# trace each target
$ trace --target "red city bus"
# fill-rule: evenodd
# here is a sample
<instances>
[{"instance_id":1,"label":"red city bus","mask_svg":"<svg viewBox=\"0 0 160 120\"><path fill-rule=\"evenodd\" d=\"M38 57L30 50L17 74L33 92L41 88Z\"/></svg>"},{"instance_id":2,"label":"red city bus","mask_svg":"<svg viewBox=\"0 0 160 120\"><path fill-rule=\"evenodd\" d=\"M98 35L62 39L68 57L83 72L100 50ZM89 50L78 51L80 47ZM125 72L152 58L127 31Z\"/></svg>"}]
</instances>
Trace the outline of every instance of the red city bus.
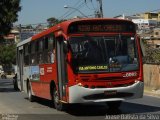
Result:
<instances>
[{"instance_id":1,"label":"red city bus","mask_svg":"<svg viewBox=\"0 0 160 120\"><path fill-rule=\"evenodd\" d=\"M28 39L18 43L17 48L17 81L19 89L28 93L29 100L33 101L34 96L36 96L51 100L54 104L56 109L62 110L66 104L96 102L106 102L109 107L118 108L123 100L139 98L143 97L143 89L144 85L143 80L143 75L141 51L140 47L139 38L136 33L135 23L127 20L113 19L91 19L76 19L63 22L48 29Z\"/></svg>"}]
</instances>

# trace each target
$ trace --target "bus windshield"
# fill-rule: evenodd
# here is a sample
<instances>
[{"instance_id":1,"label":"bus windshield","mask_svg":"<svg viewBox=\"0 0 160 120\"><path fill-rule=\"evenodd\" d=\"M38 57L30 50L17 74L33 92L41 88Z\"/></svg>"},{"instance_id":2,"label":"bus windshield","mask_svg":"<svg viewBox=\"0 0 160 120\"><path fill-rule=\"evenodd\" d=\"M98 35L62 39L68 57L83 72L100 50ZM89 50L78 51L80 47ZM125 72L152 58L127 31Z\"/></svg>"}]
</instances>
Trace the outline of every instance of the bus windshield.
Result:
<instances>
[{"instance_id":1,"label":"bus windshield","mask_svg":"<svg viewBox=\"0 0 160 120\"><path fill-rule=\"evenodd\" d=\"M138 70L139 68L139 62L136 44L136 40L134 36L124 35L118 34L120 35L106 36L90 36L86 35L82 36L71 37L69 41L70 46L72 55L72 66L75 73L81 73L110 72L121 72L134 70Z\"/></svg>"}]
</instances>

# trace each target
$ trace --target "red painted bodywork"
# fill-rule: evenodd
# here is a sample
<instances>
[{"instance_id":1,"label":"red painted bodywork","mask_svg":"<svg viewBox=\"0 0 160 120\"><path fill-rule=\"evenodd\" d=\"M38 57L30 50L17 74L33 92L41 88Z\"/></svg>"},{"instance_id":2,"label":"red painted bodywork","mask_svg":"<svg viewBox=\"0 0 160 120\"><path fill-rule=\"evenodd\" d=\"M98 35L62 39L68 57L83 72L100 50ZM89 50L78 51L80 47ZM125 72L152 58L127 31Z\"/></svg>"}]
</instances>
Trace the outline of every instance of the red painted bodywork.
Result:
<instances>
[{"instance_id":1,"label":"red painted bodywork","mask_svg":"<svg viewBox=\"0 0 160 120\"><path fill-rule=\"evenodd\" d=\"M71 54L69 51L67 54L67 58L66 56L67 62L67 70L68 82L66 91L67 95L63 97L63 101L69 102L68 97L69 96L68 89L68 87L72 86L76 84L81 83L83 87L87 85L90 89L90 87L99 87L99 88L103 87L107 88L124 86L133 84L135 82L135 78L137 80L143 81L143 74L142 59L140 50L140 46L138 36L137 39L137 43L139 55L140 67L139 71L129 71L132 72L137 72L137 76L135 77L123 78L122 76L127 72L113 73L109 73L89 74L75 74L70 65L71 60ZM55 82L57 86L57 69L56 60L55 63L51 64L43 64L39 65L40 69L43 68L44 68L44 74L40 75L40 81L38 82L32 82L32 89L36 96L42 97L47 99L51 99L50 92L50 83L53 79ZM101 20L99 21L108 20L122 21L126 21L128 20L112 19L77 19L73 20L67 21L50 28L50 29L47 30L32 37L32 41L36 40L45 36L51 33L54 33L56 37L62 36L67 40L73 34L68 34L67 31L68 27L72 22L81 21L87 21L89 20L94 21ZM88 33L91 35L114 35L119 33ZM124 34L128 34L132 35L136 33L121 33ZM74 34L74 36L81 36L81 34ZM103 80L103 78L106 79L108 78L108 80ZM113 78L114 80L114 81L112 80Z\"/></svg>"}]
</instances>

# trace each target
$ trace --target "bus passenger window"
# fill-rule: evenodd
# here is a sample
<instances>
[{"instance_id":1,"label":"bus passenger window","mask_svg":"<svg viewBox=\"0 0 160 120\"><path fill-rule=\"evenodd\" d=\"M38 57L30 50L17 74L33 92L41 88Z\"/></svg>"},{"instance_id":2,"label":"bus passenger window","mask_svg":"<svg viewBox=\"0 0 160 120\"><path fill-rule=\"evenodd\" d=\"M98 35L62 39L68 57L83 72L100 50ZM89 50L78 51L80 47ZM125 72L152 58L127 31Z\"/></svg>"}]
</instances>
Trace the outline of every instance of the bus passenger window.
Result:
<instances>
[{"instance_id":1,"label":"bus passenger window","mask_svg":"<svg viewBox=\"0 0 160 120\"><path fill-rule=\"evenodd\" d=\"M54 63L55 55L55 51L54 53L55 49L55 37L52 35L51 35L48 40L48 54L47 59L48 57L48 63Z\"/></svg>"},{"instance_id":2,"label":"bus passenger window","mask_svg":"<svg viewBox=\"0 0 160 120\"><path fill-rule=\"evenodd\" d=\"M35 65L37 62L36 63L37 58L36 49L36 43L35 42L31 42L31 50L30 63L31 65Z\"/></svg>"},{"instance_id":3,"label":"bus passenger window","mask_svg":"<svg viewBox=\"0 0 160 120\"><path fill-rule=\"evenodd\" d=\"M35 52L35 42L32 42L31 45L31 54L34 54Z\"/></svg>"},{"instance_id":4,"label":"bus passenger window","mask_svg":"<svg viewBox=\"0 0 160 120\"><path fill-rule=\"evenodd\" d=\"M44 49L47 50L48 48L48 37L45 37L44 40Z\"/></svg>"},{"instance_id":5,"label":"bus passenger window","mask_svg":"<svg viewBox=\"0 0 160 120\"><path fill-rule=\"evenodd\" d=\"M24 64L25 66L29 65L29 44L25 44L27 45L24 45Z\"/></svg>"},{"instance_id":6,"label":"bus passenger window","mask_svg":"<svg viewBox=\"0 0 160 120\"><path fill-rule=\"evenodd\" d=\"M41 52L39 55L39 64L42 63L43 63L43 54Z\"/></svg>"},{"instance_id":7,"label":"bus passenger window","mask_svg":"<svg viewBox=\"0 0 160 120\"><path fill-rule=\"evenodd\" d=\"M37 40L37 47L38 45L37 50L37 61L39 64L43 63L43 50L44 46L43 48L43 42L41 38L38 42Z\"/></svg>"},{"instance_id":8,"label":"bus passenger window","mask_svg":"<svg viewBox=\"0 0 160 120\"><path fill-rule=\"evenodd\" d=\"M54 42L55 44L55 40L54 36L50 36L48 40L48 49L51 50L55 47Z\"/></svg>"},{"instance_id":9,"label":"bus passenger window","mask_svg":"<svg viewBox=\"0 0 160 120\"><path fill-rule=\"evenodd\" d=\"M55 48L51 54L51 63L54 63L55 55Z\"/></svg>"},{"instance_id":10,"label":"bus passenger window","mask_svg":"<svg viewBox=\"0 0 160 120\"><path fill-rule=\"evenodd\" d=\"M53 49L55 48L55 38L53 34L52 34L45 36L43 40L44 40L43 43L43 47L44 49L42 54L43 54L42 60L43 58L43 63L50 63L48 64L53 63L54 63L54 58L55 60L54 55L55 57Z\"/></svg>"},{"instance_id":11,"label":"bus passenger window","mask_svg":"<svg viewBox=\"0 0 160 120\"><path fill-rule=\"evenodd\" d=\"M43 41L41 39L39 42L39 52L42 52L43 50Z\"/></svg>"}]
</instances>

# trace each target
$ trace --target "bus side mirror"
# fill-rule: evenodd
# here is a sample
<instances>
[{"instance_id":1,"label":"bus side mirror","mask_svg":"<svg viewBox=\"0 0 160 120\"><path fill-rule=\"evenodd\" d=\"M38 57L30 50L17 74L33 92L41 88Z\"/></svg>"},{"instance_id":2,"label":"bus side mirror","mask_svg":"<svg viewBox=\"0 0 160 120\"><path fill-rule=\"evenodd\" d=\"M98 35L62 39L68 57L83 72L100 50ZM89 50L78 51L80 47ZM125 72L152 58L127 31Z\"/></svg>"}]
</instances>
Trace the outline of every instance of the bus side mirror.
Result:
<instances>
[{"instance_id":1,"label":"bus side mirror","mask_svg":"<svg viewBox=\"0 0 160 120\"><path fill-rule=\"evenodd\" d=\"M63 50L65 54L68 53L68 45L67 41L64 41L63 46Z\"/></svg>"}]
</instances>

